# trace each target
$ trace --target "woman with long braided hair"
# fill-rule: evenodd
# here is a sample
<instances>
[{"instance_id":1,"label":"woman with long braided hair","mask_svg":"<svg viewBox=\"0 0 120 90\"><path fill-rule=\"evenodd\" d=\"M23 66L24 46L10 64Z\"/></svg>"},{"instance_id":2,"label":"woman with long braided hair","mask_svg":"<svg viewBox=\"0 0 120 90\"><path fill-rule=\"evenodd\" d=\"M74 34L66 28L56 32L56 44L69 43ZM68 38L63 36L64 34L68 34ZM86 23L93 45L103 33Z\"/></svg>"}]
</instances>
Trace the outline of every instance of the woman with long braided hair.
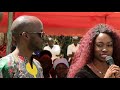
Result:
<instances>
[{"instance_id":1,"label":"woman with long braided hair","mask_svg":"<svg viewBox=\"0 0 120 90\"><path fill-rule=\"evenodd\" d=\"M67 76L69 78L118 78L120 76L119 71L120 73L120 67L119 69L120 63L120 37L116 31L110 26L106 24L99 24L89 30L86 34L81 40L79 48L75 54ZM113 57L114 63L116 64L108 65L106 62L106 57L109 56Z\"/></svg>"}]
</instances>

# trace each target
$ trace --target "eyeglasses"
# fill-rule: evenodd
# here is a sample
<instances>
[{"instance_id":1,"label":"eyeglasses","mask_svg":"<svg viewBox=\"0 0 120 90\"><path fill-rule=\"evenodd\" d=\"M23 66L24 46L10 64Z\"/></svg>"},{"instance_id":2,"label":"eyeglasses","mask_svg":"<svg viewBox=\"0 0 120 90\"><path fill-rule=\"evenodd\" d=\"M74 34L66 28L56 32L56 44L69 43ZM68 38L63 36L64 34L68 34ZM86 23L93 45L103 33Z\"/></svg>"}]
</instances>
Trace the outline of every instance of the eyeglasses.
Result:
<instances>
[{"instance_id":1,"label":"eyeglasses","mask_svg":"<svg viewBox=\"0 0 120 90\"><path fill-rule=\"evenodd\" d=\"M26 32L29 33L34 34L38 34L39 37L42 38L44 37L45 33L46 32Z\"/></svg>"},{"instance_id":2,"label":"eyeglasses","mask_svg":"<svg viewBox=\"0 0 120 90\"><path fill-rule=\"evenodd\" d=\"M38 34L39 37L42 38L44 37L45 33L46 32L25 32L27 33L34 34ZM21 33L20 35L22 35Z\"/></svg>"}]
</instances>

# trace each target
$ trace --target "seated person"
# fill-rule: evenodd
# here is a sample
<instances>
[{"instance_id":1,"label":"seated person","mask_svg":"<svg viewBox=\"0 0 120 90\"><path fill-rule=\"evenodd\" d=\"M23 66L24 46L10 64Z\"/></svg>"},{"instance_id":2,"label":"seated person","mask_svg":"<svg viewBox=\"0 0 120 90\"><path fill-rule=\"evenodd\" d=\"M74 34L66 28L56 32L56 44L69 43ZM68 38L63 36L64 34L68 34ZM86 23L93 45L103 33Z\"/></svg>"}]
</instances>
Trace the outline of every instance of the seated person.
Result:
<instances>
[{"instance_id":1,"label":"seated person","mask_svg":"<svg viewBox=\"0 0 120 90\"><path fill-rule=\"evenodd\" d=\"M53 68L54 68L56 74L56 78L66 78L67 76L68 71L69 67L69 63L68 63L67 59L63 58L59 58L59 59L54 60L53 64Z\"/></svg>"},{"instance_id":2,"label":"seated person","mask_svg":"<svg viewBox=\"0 0 120 90\"><path fill-rule=\"evenodd\" d=\"M50 71L53 65L52 64L52 58L51 60L52 55L50 51L46 50L44 50L40 52L38 51L35 52L35 55L33 55L35 59L39 61L43 69L43 72L44 78L52 78L51 73L50 75Z\"/></svg>"}]
</instances>

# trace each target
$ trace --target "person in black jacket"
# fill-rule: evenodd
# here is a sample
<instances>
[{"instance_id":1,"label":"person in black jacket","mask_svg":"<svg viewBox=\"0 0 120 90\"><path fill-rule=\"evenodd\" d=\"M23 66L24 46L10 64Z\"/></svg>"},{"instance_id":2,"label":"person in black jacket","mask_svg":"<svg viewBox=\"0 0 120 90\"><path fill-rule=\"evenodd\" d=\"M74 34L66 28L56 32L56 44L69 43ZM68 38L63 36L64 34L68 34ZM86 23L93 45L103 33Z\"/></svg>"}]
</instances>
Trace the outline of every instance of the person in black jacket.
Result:
<instances>
[{"instance_id":1,"label":"person in black jacket","mask_svg":"<svg viewBox=\"0 0 120 90\"><path fill-rule=\"evenodd\" d=\"M75 54L74 58L70 67L67 77L70 78L119 78L120 74L120 67L119 69L120 63L120 36L115 31L112 27L106 24L98 24L87 32L85 36L82 38L80 43L81 43L79 48ZM109 56L113 57L115 64L113 64L109 66L106 61L106 57Z\"/></svg>"}]
</instances>

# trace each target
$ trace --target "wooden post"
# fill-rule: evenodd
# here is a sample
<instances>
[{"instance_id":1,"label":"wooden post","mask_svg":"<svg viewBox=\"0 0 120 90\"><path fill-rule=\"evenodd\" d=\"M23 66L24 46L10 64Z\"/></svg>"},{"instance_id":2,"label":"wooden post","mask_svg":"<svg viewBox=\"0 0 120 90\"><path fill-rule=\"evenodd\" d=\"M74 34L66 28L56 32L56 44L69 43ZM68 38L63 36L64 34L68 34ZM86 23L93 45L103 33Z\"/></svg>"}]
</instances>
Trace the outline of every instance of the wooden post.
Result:
<instances>
[{"instance_id":1,"label":"wooden post","mask_svg":"<svg viewBox=\"0 0 120 90\"><path fill-rule=\"evenodd\" d=\"M12 34L10 30L13 20L13 12L8 12L8 26L7 39L7 48L6 52L8 55L11 51L11 47L12 39Z\"/></svg>"},{"instance_id":2,"label":"wooden post","mask_svg":"<svg viewBox=\"0 0 120 90\"><path fill-rule=\"evenodd\" d=\"M0 12L0 23L2 20L3 16L3 12Z\"/></svg>"}]
</instances>

